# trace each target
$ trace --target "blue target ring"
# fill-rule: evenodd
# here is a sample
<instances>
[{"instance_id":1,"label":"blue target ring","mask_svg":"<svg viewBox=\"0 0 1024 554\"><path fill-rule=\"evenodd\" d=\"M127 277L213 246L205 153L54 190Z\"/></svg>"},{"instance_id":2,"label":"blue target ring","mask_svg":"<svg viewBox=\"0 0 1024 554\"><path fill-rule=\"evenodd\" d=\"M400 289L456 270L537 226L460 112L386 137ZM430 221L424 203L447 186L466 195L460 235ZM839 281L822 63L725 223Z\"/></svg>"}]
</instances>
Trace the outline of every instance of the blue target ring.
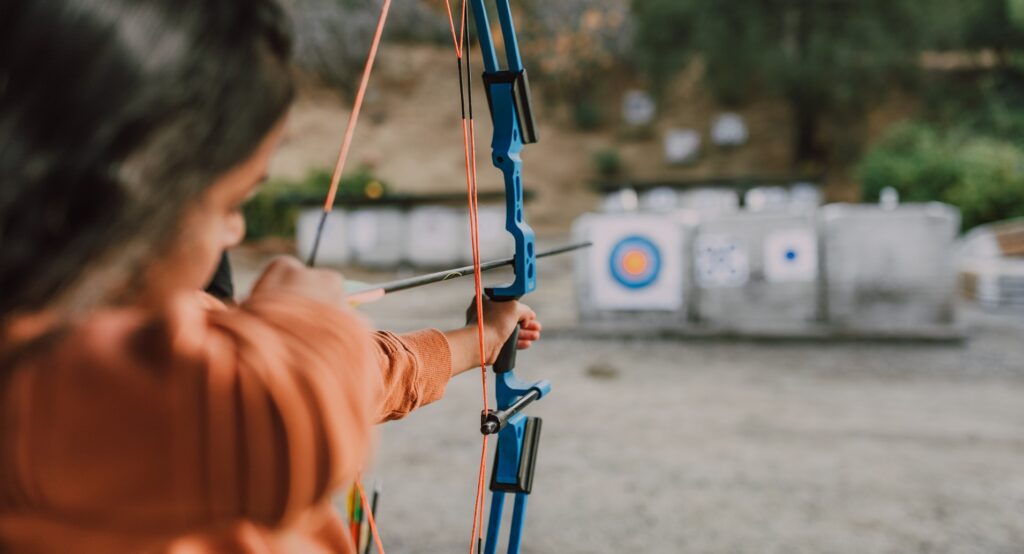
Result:
<instances>
[{"instance_id":1,"label":"blue target ring","mask_svg":"<svg viewBox=\"0 0 1024 554\"><path fill-rule=\"evenodd\" d=\"M645 237L634 235L622 239L612 249L609 259L609 266L611 274L618 283L628 288L637 289L647 287L656 281L659 275L661 267L661 258L658 248L652 241Z\"/></svg>"}]
</instances>

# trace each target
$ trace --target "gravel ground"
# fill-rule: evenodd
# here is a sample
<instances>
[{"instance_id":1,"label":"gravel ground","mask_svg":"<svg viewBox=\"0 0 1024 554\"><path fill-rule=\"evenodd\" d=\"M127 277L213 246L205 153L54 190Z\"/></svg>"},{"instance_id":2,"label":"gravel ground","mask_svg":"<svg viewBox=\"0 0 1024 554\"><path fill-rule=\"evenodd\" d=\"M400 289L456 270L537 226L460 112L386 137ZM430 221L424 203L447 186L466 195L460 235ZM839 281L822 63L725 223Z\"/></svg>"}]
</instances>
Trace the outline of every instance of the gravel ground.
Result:
<instances>
[{"instance_id":1,"label":"gravel ground","mask_svg":"<svg viewBox=\"0 0 1024 554\"><path fill-rule=\"evenodd\" d=\"M542 266L542 292L530 297L551 333L519 358L520 375L552 380L554 392L530 411L544 418L544 431L525 532L524 553L916 553L1024 553L1024 317L963 312L971 339L955 344L688 340L590 340L559 331L573 327L572 279L566 260ZM445 399L400 421L383 425L372 477L383 480L379 525L389 553L467 552L481 436L476 429L481 401L479 374L468 374L451 382ZM473 287L469 280L394 295L364 310L381 327L401 330L423 326L455 326ZM260 256L244 253L234 257L241 287L251 283ZM349 273L356 278L378 281L395 275Z\"/></svg>"}]
</instances>

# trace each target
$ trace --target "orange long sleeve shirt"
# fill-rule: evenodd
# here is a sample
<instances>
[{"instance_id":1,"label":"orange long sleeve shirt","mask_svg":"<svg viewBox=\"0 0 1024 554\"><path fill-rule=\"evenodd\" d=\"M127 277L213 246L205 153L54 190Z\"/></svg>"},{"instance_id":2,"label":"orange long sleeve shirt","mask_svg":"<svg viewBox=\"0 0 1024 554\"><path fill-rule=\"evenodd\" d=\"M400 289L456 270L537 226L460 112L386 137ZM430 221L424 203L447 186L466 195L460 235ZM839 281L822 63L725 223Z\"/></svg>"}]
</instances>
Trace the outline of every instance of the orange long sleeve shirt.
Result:
<instances>
[{"instance_id":1,"label":"orange long sleeve shirt","mask_svg":"<svg viewBox=\"0 0 1024 554\"><path fill-rule=\"evenodd\" d=\"M451 356L447 339L436 329L403 335L371 331L357 314L293 295L262 294L236 308L210 307L210 298L182 297L159 315L131 309L108 310L59 327L25 319L8 326L0 340L0 550L6 552L143 553L202 554L210 552L354 553L355 549L329 499L330 493L349 483L369 459L373 423L404 416L417 407L441 398L450 375Z\"/></svg>"}]
</instances>

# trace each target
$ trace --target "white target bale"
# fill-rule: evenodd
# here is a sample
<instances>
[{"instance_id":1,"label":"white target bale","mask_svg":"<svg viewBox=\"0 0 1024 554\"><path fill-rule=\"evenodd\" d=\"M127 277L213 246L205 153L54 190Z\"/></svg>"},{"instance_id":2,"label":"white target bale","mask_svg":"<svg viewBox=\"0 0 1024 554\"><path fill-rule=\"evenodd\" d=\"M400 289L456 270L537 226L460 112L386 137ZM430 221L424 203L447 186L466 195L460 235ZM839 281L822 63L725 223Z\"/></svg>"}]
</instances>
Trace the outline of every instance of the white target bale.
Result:
<instances>
[{"instance_id":1,"label":"white target bale","mask_svg":"<svg viewBox=\"0 0 1024 554\"><path fill-rule=\"evenodd\" d=\"M668 213L675 211L679 208L679 195L677 191L670 187L656 187L644 192L640 197L640 203L641 210L645 212Z\"/></svg>"},{"instance_id":2,"label":"white target bale","mask_svg":"<svg viewBox=\"0 0 1024 554\"><path fill-rule=\"evenodd\" d=\"M764 335L806 335L820 330L819 290L820 284L819 250L816 223L812 214L756 213L747 211L700 223L693 246L694 259L696 316L702 329L713 332Z\"/></svg>"},{"instance_id":3,"label":"white target bale","mask_svg":"<svg viewBox=\"0 0 1024 554\"><path fill-rule=\"evenodd\" d=\"M362 266L377 268L392 268L401 264L405 253L406 230L405 232L406 216L400 209L392 207L384 208L367 208L352 210L349 214L346 222L347 238L353 262Z\"/></svg>"},{"instance_id":4,"label":"white target bale","mask_svg":"<svg viewBox=\"0 0 1024 554\"><path fill-rule=\"evenodd\" d=\"M414 266L433 269L460 265L464 260L468 242L465 210L439 206L421 206L413 209L409 212L406 227L406 244L405 259Z\"/></svg>"},{"instance_id":5,"label":"white target bale","mask_svg":"<svg viewBox=\"0 0 1024 554\"><path fill-rule=\"evenodd\" d=\"M953 254L954 241L960 225L959 211L950 205L938 203L900 205L887 209L874 205L831 204L821 210L823 240L827 255L825 266L827 297L827 318L836 331L863 334L927 335L956 323L955 297L956 283Z\"/></svg>"},{"instance_id":6,"label":"white target bale","mask_svg":"<svg viewBox=\"0 0 1024 554\"><path fill-rule=\"evenodd\" d=\"M790 193L786 188L779 186L761 186L749 189L744 195L744 204L748 211L756 212L785 211L790 207Z\"/></svg>"},{"instance_id":7,"label":"white target bale","mask_svg":"<svg viewBox=\"0 0 1024 554\"><path fill-rule=\"evenodd\" d=\"M506 228L506 210L504 206L498 205L487 205L478 207L479 241L479 248L482 261L512 256L515 252L514 240ZM465 249L462 256L462 262L467 265L472 263L472 243L467 239L464 243ZM464 232L468 234L470 232L468 210L460 210L464 221Z\"/></svg>"},{"instance_id":8,"label":"white target bale","mask_svg":"<svg viewBox=\"0 0 1024 554\"><path fill-rule=\"evenodd\" d=\"M724 188L709 188L692 189L682 192L677 199L679 208L695 212L702 220L710 220L725 215L734 213L739 210L739 195L735 190Z\"/></svg>"},{"instance_id":9,"label":"white target bale","mask_svg":"<svg viewBox=\"0 0 1024 554\"><path fill-rule=\"evenodd\" d=\"M351 259L351 253L347 239L346 223L348 215L344 210L334 209L326 219L317 253L317 264L339 266L348 264ZM303 261L308 259L313 247L323 213L322 209L306 209L300 213L296 223L296 253Z\"/></svg>"},{"instance_id":10,"label":"white target bale","mask_svg":"<svg viewBox=\"0 0 1024 554\"><path fill-rule=\"evenodd\" d=\"M636 333L678 330L687 324L689 276L685 253L690 228L675 214L591 214L579 217L573 225L573 240L593 242L593 247L578 252L576 260L577 299L581 326L593 330L617 330L629 333Z\"/></svg>"}]
</instances>

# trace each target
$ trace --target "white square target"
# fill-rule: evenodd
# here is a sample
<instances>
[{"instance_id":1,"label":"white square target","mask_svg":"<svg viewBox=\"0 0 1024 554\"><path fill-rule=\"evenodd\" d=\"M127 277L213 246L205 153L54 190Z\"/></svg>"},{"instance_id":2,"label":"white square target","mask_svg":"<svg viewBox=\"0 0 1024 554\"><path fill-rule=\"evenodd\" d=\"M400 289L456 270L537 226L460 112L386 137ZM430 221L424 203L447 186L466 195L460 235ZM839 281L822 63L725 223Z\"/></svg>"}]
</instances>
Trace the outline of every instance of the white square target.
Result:
<instances>
[{"instance_id":1,"label":"white square target","mask_svg":"<svg viewBox=\"0 0 1024 554\"><path fill-rule=\"evenodd\" d=\"M589 303L591 308L602 310L675 311L683 307L684 274L683 265L683 232L679 223L668 217L651 214L588 214L576 223L576 235L593 242L593 246L585 251L584 277L587 281L589 294L581 300Z\"/></svg>"},{"instance_id":2,"label":"white square target","mask_svg":"<svg viewBox=\"0 0 1024 554\"><path fill-rule=\"evenodd\" d=\"M816 236L811 229L803 228L795 228L771 232L764 239L764 267L765 279L770 282L806 282L815 280L818 272L818 261Z\"/></svg>"},{"instance_id":3,"label":"white square target","mask_svg":"<svg viewBox=\"0 0 1024 554\"><path fill-rule=\"evenodd\" d=\"M698 236L695 246L695 269L697 281L700 286L706 288L729 287L738 287L748 283L750 271L749 254L745 242L732 235L716 233L706 233Z\"/></svg>"}]
</instances>

